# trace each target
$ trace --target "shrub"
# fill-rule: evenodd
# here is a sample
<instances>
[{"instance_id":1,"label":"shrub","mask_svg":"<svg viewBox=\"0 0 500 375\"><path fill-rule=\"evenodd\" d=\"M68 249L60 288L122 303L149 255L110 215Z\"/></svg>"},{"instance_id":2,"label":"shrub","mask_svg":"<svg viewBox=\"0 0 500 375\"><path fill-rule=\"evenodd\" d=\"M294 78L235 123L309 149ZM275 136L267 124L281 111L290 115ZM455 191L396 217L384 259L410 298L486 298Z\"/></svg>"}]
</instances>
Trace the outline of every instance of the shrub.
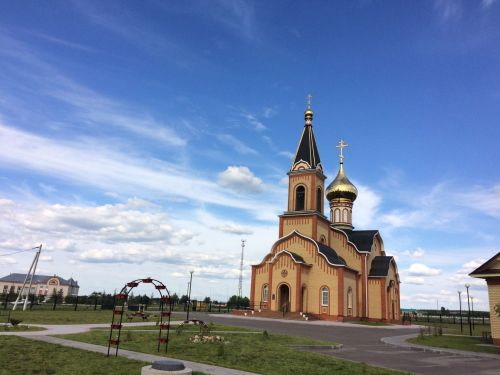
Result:
<instances>
[{"instance_id":1,"label":"shrub","mask_svg":"<svg viewBox=\"0 0 500 375\"><path fill-rule=\"evenodd\" d=\"M16 326L20 324L22 321L23 320L12 318L10 318L9 321L10 322L12 326Z\"/></svg>"}]
</instances>

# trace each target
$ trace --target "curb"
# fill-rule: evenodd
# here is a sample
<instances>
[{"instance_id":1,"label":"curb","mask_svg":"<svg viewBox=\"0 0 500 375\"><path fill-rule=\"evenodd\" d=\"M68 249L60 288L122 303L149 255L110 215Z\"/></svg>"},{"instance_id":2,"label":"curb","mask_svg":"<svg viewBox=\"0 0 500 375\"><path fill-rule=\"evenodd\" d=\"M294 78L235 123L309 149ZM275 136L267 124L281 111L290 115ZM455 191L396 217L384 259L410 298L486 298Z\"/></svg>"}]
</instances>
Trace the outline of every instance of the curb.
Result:
<instances>
[{"instance_id":1,"label":"curb","mask_svg":"<svg viewBox=\"0 0 500 375\"><path fill-rule=\"evenodd\" d=\"M410 343L406 342L407 339L413 338L418 336L418 334L409 334L405 335L388 337L381 338L380 341L386 344L394 346L401 347L411 350L415 350L427 352L432 352L442 354L451 354L460 356L465 357L470 357L491 358L500 360L500 355L493 354L487 353L482 353L462 350L442 348L423 345Z\"/></svg>"}]
</instances>

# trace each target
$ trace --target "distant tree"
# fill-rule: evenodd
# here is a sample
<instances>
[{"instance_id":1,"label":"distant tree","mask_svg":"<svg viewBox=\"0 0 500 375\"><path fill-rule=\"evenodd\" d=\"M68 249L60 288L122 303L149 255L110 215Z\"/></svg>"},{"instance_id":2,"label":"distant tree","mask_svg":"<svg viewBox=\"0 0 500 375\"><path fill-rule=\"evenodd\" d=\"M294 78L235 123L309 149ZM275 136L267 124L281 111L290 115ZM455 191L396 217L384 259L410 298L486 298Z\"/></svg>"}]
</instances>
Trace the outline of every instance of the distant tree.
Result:
<instances>
[{"instance_id":1,"label":"distant tree","mask_svg":"<svg viewBox=\"0 0 500 375\"><path fill-rule=\"evenodd\" d=\"M172 296L171 294L171 300L173 304L178 304L179 302L179 297L175 292Z\"/></svg>"},{"instance_id":2,"label":"distant tree","mask_svg":"<svg viewBox=\"0 0 500 375\"><path fill-rule=\"evenodd\" d=\"M187 295L182 295L179 301L180 304L184 304L188 302L188 298L189 299Z\"/></svg>"},{"instance_id":3,"label":"distant tree","mask_svg":"<svg viewBox=\"0 0 500 375\"><path fill-rule=\"evenodd\" d=\"M207 304L209 304L211 302L211 298L207 296L207 297L204 298L203 302Z\"/></svg>"},{"instance_id":4,"label":"distant tree","mask_svg":"<svg viewBox=\"0 0 500 375\"><path fill-rule=\"evenodd\" d=\"M231 306L248 307L249 307L250 303L248 297L241 297L234 295L232 296L231 296L227 303Z\"/></svg>"}]
</instances>

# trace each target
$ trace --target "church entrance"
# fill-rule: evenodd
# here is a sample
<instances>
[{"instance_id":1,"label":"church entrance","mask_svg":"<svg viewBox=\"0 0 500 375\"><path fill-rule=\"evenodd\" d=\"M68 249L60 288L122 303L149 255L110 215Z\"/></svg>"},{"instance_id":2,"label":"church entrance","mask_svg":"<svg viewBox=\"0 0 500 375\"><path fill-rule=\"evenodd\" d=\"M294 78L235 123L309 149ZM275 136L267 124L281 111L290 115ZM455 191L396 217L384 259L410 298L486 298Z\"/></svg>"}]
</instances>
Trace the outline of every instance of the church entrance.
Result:
<instances>
[{"instance_id":1,"label":"church entrance","mask_svg":"<svg viewBox=\"0 0 500 375\"><path fill-rule=\"evenodd\" d=\"M283 284L279 287L279 291L278 295L279 297L278 301L279 303L278 305L279 311L284 312L289 312L290 310L290 293L288 285L284 284Z\"/></svg>"}]
</instances>

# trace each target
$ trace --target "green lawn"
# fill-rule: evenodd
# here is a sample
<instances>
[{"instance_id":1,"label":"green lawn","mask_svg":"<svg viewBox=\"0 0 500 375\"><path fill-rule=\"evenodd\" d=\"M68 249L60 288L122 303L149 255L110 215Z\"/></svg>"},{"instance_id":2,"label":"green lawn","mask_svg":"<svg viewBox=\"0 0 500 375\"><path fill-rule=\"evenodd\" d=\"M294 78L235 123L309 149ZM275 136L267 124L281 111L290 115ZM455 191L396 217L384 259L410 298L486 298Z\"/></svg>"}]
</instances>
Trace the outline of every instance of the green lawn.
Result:
<instances>
[{"instance_id":1,"label":"green lawn","mask_svg":"<svg viewBox=\"0 0 500 375\"><path fill-rule=\"evenodd\" d=\"M51 374L58 375L90 374L94 375L101 374L107 374L136 375L140 373L140 368L148 364L143 362L135 361L122 358L108 358L103 355L41 342L34 341L14 336L0 336L0 375L9 375L40 374L47 375Z\"/></svg>"},{"instance_id":2,"label":"green lawn","mask_svg":"<svg viewBox=\"0 0 500 375\"><path fill-rule=\"evenodd\" d=\"M461 331L460 324L444 323L434 322L428 323L423 321L415 322L411 322L416 325L429 326L434 327L434 326L443 328L443 333L448 334L464 335L468 335L470 331L469 330L469 326L464 318L463 323L463 332ZM491 328L489 324L485 325L479 324L475 324L473 331L473 336L481 336L483 331L491 332Z\"/></svg>"},{"instance_id":3,"label":"green lawn","mask_svg":"<svg viewBox=\"0 0 500 375\"><path fill-rule=\"evenodd\" d=\"M112 310L79 310L75 311L71 310L59 310L28 310L24 311L20 310L12 311L9 317L22 320L22 324L78 324L101 323L111 323L112 315ZM6 321L8 312L2 311L2 315L0 315L0 322ZM172 320L179 320L185 318L174 314L172 316ZM142 318L136 316L131 322L143 322ZM148 321L156 321L156 318L150 317ZM128 322L124 314L123 322Z\"/></svg>"},{"instance_id":4,"label":"green lawn","mask_svg":"<svg viewBox=\"0 0 500 375\"><path fill-rule=\"evenodd\" d=\"M16 332L35 331L39 331L44 330L44 328L32 326L24 325L18 325L14 326L10 325L0 325L0 332L11 332L15 333Z\"/></svg>"},{"instance_id":5,"label":"green lawn","mask_svg":"<svg viewBox=\"0 0 500 375\"><path fill-rule=\"evenodd\" d=\"M233 327L214 325L213 331L225 331L222 335L225 339L225 344L215 343L195 344L189 343L189 337L193 336L196 332L184 332L179 335L171 331L168 355L171 357L227 367L264 374L306 374L310 375L325 374L402 374L399 372L341 360L331 356L292 349L288 345L332 345L332 343L281 335L247 334L249 333L235 334L226 331L242 331L240 327ZM139 332L129 331L122 334L121 348L142 352L157 354L157 344L156 337L146 332ZM108 332L102 331L94 331L82 334L60 336L65 338L107 346Z\"/></svg>"},{"instance_id":6,"label":"green lawn","mask_svg":"<svg viewBox=\"0 0 500 375\"><path fill-rule=\"evenodd\" d=\"M132 360L120 357L110 357L97 353L89 352L47 343L34 341L16 336L0 336L0 375L24 375L29 374L52 375L92 375L109 374L132 375L140 374L140 369L150 363ZM193 372L194 375L205 375L200 372Z\"/></svg>"},{"instance_id":7,"label":"green lawn","mask_svg":"<svg viewBox=\"0 0 500 375\"><path fill-rule=\"evenodd\" d=\"M462 336L452 336L445 335L441 336L426 336L409 339L408 341L412 343L437 347L455 349L479 352L498 354L500 360L500 347L485 346L481 346L481 344L486 344L481 338Z\"/></svg>"}]
</instances>

